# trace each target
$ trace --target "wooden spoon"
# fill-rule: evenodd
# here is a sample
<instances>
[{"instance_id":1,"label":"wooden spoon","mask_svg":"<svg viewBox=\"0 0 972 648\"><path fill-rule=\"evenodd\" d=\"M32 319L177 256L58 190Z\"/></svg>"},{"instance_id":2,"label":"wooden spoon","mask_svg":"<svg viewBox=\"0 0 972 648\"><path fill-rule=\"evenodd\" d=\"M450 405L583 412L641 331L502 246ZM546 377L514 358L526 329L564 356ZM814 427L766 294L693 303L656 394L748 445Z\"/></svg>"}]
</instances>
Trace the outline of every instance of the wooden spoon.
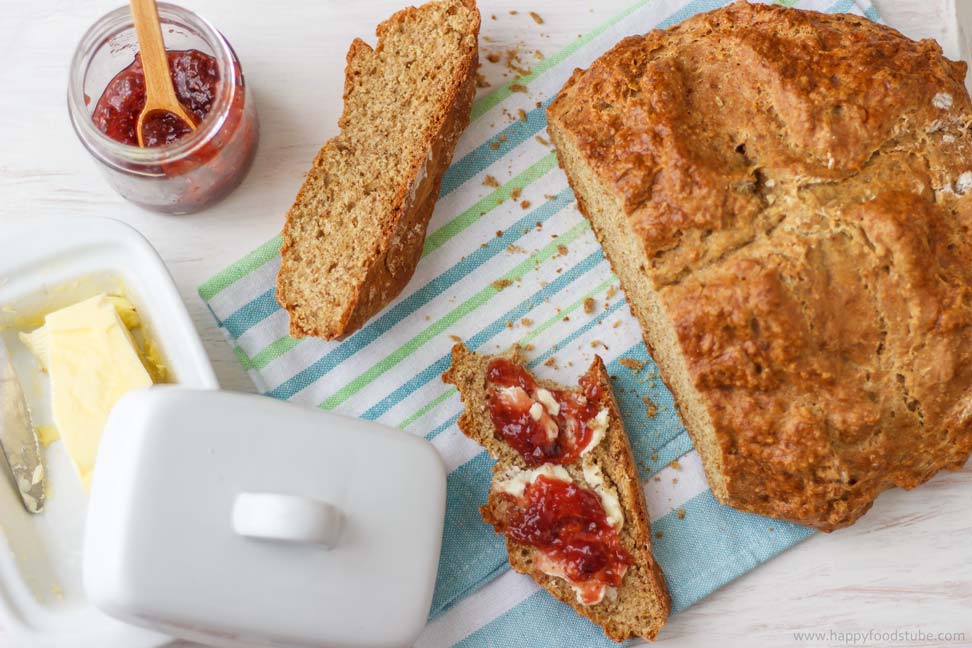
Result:
<instances>
[{"instance_id":1,"label":"wooden spoon","mask_svg":"<svg viewBox=\"0 0 972 648\"><path fill-rule=\"evenodd\" d=\"M179 100L173 87L157 8L155 0L129 0L136 30L145 81L146 97L145 105L139 115L136 126L138 145L145 148L143 131L146 118L151 114L161 112L171 113L189 126L191 130L195 130L196 126L192 116Z\"/></svg>"}]
</instances>

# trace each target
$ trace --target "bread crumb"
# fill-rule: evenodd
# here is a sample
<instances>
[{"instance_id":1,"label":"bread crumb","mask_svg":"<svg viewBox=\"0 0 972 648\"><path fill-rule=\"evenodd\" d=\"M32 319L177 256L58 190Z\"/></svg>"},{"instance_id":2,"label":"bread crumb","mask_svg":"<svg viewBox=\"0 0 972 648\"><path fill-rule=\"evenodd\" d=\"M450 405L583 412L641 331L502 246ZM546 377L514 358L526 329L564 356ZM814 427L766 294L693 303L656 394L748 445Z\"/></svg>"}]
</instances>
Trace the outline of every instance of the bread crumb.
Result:
<instances>
[{"instance_id":1,"label":"bread crumb","mask_svg":"<svg viewBox=\"0 0 972 648\"><path fill-rule=\"evenodd\" d=\"M657 407L652 400L647 396L645 396L641 399L646 406L646 414L648 418L652 418L657 415L658 411ZM657 455L654 456L657 458Z\"/></svg>"},{"instance_id":2,"label":"bread crumb","mask_svg":"<svg viewBox=\"0 0 972 648\"><path fill-rule=\"evenodd\" d=\"M541 16L537 13L533 11L530 11L529 14L536 24L540 25L544 24L544 22Z\"/></svg>"},{"instance_id":3,"label":"bread crumb","mask_svg":"<svg viewBox=\"0 0 972 648\"><path fill-rule=\"evenodd\" d=\"M613 286L610 286L606 294L606 299L610 300L617 292L617 288L615 285L611 285Z\"/></svg>"},{"instance_id":4,"label":"bread crumb","mask_svg":"<svg viewBox=\"0 0 972 648\"><path fill-rule=\"evenodd\" d=\"M650 460L653 462L657 462L659 457L657 453L651 455Z\"/></svg>"},{"instance_id":5,"label":"bread crumb","mask_svg":"<svg viewBox=\"0 0 972 648\"><path fill-rule=\"evenodd\" d=\"M602 340L596 339L595 340L591 341L590 345L593 349L594 348L602 347L607 350L609 348Z\"/></svg>"},{"instance_id":6,"label":"bread crumb","mask_svg":"<svg viewBox=\"0 0 972 648\"><path fill-rule=\"evenodd\" d=\"M566 245L561 244L557 246L557 251L560 256L565 256L567 255L569 251Z\"/></svg>"},{"instance_id":7,"label":"bread crumb","mask_svg":"<svg viewBox=\"0 0 972 648\"><path fill-rule=\"evenodd\" d=\"M522 122L527 122L528 118L526 113L524 109L521 108L517 110L519 118Z\"/></svg>"},{"instance_id":8,"label":"bread crumb","mask_svg":"<svg viewBox=\"0 0 972 648\"><path fill-rule=\"evenodd\" d=\"M521 92L526 93L527 89L525 85L515 83L510 86L511 92Z\"/></svg>"},{"instance_id":9,"label":"bread crumb","mask_svg":"<svg viewBox=\"0 0 972 648\"><path fill-rule=\"evenodd\" d=\"M534 139L544 146L550 146L550 141L549 141L541 136L537 135Z\"/></svg>"},{"instance_id":10,"label":"bread crumb","mask_svg":"<svg viewBox=\"0 0 972 648\"><path fill-rule=\"evenodd\" d=\"M487 53L486 58L489 62L494 63L498 63L500 60L500 56L498 53L492 52L494 53Z\"/></svg>"},{"instance_id":11,"label":"bread crumb","mask_svg":"<svg viewBox=\"0 0 972 648\"><path fill-rule=\"evenodd\" d=\"M498 142L495 141L490 143L490 147L492 150L496 150L500 147L499 142Z\"/></svg>"},{"instance_id":12,"label":"bread crumb","mask_svg":"<svg viewBox=\"0 0 972 648\"><path fill-rule=\"evenodd\" d=\"M583 306L585 314L591 314L595 312L596 306L596 301L592 297L588 297L584 299Z\"/></svg>"},{"instance_id":13,"label":"bread crumb","mask_svg":"<svg viewBox=\"0 0 972 648\"><path fill-rule=\"evenodd\" d=\"M620 327L622 323L621 320L617 320L613 323L612 328L616 329Z\"/></svg>"},{"instance_id":14,"label":"bread crumb","mask_svg":"<svg viewBox=\"0 0 972 648\"><path fill-rule=\"evenodd\" d=\"M679 508L676 512L678 519L684 519L686 515L686 512L684 508Z\"/></svg>"},{"instance_id":15,"label":"bread crumb","mask_svg":"<svg viewBox=\"0 0 972 648\"><path fill-rule=\"evenodd\" d=\"M669 465L672 469L677 470L681 470L681 466L678 460L677 459L672 461Z\"/></svg>"},{"instance_id":16,"label":"bread crumb","mask_svg":"<svg viewBox=\"0 0 972 648\"><path fill-rule=\"evenodd\" d=\"M520 203L520 207L523 209L527 209L531 206L531 202L529 200L525 200Z\"/></svg>"},{"instance_id":17,"label":"bread crumb","mask_svg":"<svg viewBox=\"0 0 972 648\"><path fill-rule=\"evenodd\" d=\"M511 192L510 197L514 200L518 200L522 192L522 188L520 187L515 187Z\"/></svg>"},{"instance_id":18,"label":"bread crumb","mask_svg":"<svg viewBox=\"0 0 972 648\"><path fill-rule=\"evenodd\" d=\"M484 180L483 183L484 186L493 187L498 187L501 185L495 177L491 175L487 175Z\"/></svg>"},{"instance_id":19,"label":"bread crumb","mask_svg":"<svg viewBox=\"0 0 972 648\"><path fill-rule=\"evenodd\" d=\"M488 88L491 84L487 81L485 76L482 74L477 72L475 75L476 83L477 88Z\"/></svg>"},{"instance_id":20,"label":"bread crumb","mask_svg":"<svg viewBox=\"0 0 972 648\"><path fill-rule=\"evenodd\" d=\"M539 60L544 60L545 58L544 54L538 49L534 50L534 56Z\"/></svg>"},{"instance_id":21,"label":"bread crumb","mask_svg":"<svg viewBox=\"0 0 972 648\"><path fill-rule=\"evenodd\" d=\"M521 321L522 325L529 327L533 325L533 320L529 318L523 318Z\"/></svg>"},{"instance_id":22,"label":"bread crumb","mask_svg":"<svg viewBox=\"0 0 972 648\"><path fill-rule=\"evenodd\" d=\"M532 343L528 343L523 347L525 351L531 351L535 349L535 347Z\"/></svg>"},{"instance_id":23,"label":"bread crumb","mask_svg":"<svg viewBox=\"0 0 972 648\"><path fill-rule=\"evenodd\" d=\"M505 279L500 279L493 282L492 281L492 285L497 291L501 291L512 284L512 281L509 279L503 278Z\"/></svg>"},{"instance_id":24,"label":"bread crumb","mask_svg":"<svg viewBox=\"0 0 972 648\"><path fill-rule=\"evenodd\" d=\"M451 334L449 336L450 339L457 343L462 343L463 339L459 336Z\"/></svg>"},{"instance_id":25,"label":"bread crumb","mask_svg":"<svg viewBox=\"0 0 972 648\"><path fill-rule=\"evenodd\" d=\"M619 364L635 372L640 372L646 364L633 358L627 357L623 357L619 359Z\"/></svg>"},{"instance_id":26,"label":"bread crumb","mask_svg":"<svg viewBox=\"0 0 972 648\"><path fill-rule=\"evenodd\" d=\"M546 360L543 364L548 367L553 367L555 364L555 358L552 356Z\"/></svg>"},{"instance_id":27,"label":"bread crumb","mask_svg":"<svg viewBox=\"0 0 972 648\"><path fill-rule=\"evenodd\" d=\"M656 531L658 532L655 532L655 537L660 539L664 537L664 532L660 531Z\"/></svg>"},{"instance_id":28,"label":"bread crumb","mask_svg":"<svg viewBox=\"0 0 972 648\"><path fill-rule=\"evenodd\" d=\"M511 15L517 15L518 13L518 11L516 10L510 10L509 13Z\"/></svg>"},{"instance_id":29,"label":"bread crumb","mask_svg":"<svg viewBox=\"0 0 972 648\"><path fill-rule=\"evenodd\" d=\"M495 234L497 238L498 238L502 237L503 233L502 230L497 230Z\"/></svg>"}]
</instances>

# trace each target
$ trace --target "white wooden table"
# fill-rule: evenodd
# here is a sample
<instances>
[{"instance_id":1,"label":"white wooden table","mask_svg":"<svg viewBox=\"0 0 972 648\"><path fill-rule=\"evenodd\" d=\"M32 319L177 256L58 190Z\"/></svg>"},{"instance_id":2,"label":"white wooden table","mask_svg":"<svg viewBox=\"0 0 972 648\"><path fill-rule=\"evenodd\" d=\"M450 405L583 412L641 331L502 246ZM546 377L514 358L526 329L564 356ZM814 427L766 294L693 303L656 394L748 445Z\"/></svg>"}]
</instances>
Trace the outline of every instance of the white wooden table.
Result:
<instances>
[{"instance_id":1,"label":"white wooden table","mask_svg":"<svg viewBox=\"0 0 972 648\"><path fill-rule=\"evenodd\" d=\"M262 132L256 163L245 183L224 202L200 214L172 218L142 211L114 195L80 145L69 124L65 102L68 62L80 35L98 16L122 3L118 0L0 0L0 223L54 214L82 214L115 217L134 225L156 245L173 273L225 389L253 390L195 290L198 284L277 232L314 152L336 129L346 49L353 36L371 37L375 23L393 12L405 0L335 0L264 2L257 0L187 0L183 4L212 20L233 43L256 95ZM912 493L897 491L883 495L873 510L851 529L811 539L737 581L670 621L661 635L665 646L737 645L752 646L972 646L972 468L941 476ZM487 52L523 44L550 54L627 5L631 0L599 0L595 3L550 0L480 0L484 18L481 46ZM913 37L937 37L950 57L960 56L960 37L947 0L877 0L887 21ZM843 640L840 633L918 631L932 636L924 640L869 639ZM972 15L972 0L956 0L960 13ZM822 639L798 639L794 632L822 632ZM964 639L949 641L935 634L964 632ZM535 9L546 22L537 26L527 13Z\"/></svg>"}]
</instances>

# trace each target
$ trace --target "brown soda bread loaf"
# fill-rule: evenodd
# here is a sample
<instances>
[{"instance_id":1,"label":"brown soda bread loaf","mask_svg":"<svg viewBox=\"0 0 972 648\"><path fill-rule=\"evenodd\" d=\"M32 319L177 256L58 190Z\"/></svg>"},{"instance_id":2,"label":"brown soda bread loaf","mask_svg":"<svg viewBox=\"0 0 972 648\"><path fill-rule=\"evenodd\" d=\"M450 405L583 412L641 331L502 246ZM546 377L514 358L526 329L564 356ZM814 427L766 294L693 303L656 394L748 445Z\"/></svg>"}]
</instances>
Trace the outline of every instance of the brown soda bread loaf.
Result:
<instances>
[{"instance_id":1,"label":"brown soda bread loaf","mask_svg":"<svg viewBox=\"0 0 972 648\"><path fill-rule=\"evenodd\" d=\"M664 30L625 39L585 70L576 70L548 111L549 130L579 203L610 260L704 464L712 490L723 504L829 531L857 521L883 489L918 486L940 470L961 468L972 450L972 109L964 83L966 64L947 60L933 41L916 42L864 18L738 2Z\"/></svg>"}]
</instances>

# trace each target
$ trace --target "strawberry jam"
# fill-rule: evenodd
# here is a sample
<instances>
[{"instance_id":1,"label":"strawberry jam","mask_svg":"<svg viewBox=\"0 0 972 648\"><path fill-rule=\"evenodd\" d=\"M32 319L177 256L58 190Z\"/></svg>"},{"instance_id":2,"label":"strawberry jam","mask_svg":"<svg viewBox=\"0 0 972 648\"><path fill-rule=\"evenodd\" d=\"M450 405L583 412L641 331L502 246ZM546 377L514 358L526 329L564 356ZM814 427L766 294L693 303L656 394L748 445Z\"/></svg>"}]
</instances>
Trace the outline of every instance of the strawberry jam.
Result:
<instances>
[{"instance_id":1,"label":"strawberry jam","mask_svg":"<svg viewBox=\"0 0 972 648\"><path fill-rule=\"evenodd\" d=\"M586 604L597 604L603 597L606 586L619 587L627 569L633 562L632 556L621 546L618 531L609 522L600 499L597 495L574 484L541 475L526 487L516 507L511 507L504 521L505 531L514 541L537 548L544 557L537 565L547 573L565 578L577 589L579 601Z\"/></svg>"},{"instance_id":2,"label":"strawberry jam","mask_svg":"<svg viewBox=\"0 0 972 648\"><path fill-rule=\"evenodd\" d=\"M134 61L119 73L109 82L96 105L92 118L97 128L116 141L133 146L138 146L136 127L138 118L145 104L145 80L140 56L136 54ZM171 78L178 99L199 124L210 112L217 94L219 71L216 59L197 50L167 51ZM158 112L147 116L142 130L146 148L172 143L192 132L189 126L170 113Z\"/></svg>"},{"instance_id":3,"label":"strawberry jam","mask_svg":"<svg viewBox=\"0 0 972 648\"><path fill-rule=\"evenodd\" d=\"M580 388L569 390L541 390L531 374L518 364L503 358L497 358L490 363L487 370L489 412L495 428L506 442L521 454L528 465L535 466L545 463L568 464L577 459L592 437L591 421L601 409L601 388L597 379L589 373L580 378ZM554 408L538 400L542 392L547 392L556 404Z\"/></svg>"}]
</instances>

